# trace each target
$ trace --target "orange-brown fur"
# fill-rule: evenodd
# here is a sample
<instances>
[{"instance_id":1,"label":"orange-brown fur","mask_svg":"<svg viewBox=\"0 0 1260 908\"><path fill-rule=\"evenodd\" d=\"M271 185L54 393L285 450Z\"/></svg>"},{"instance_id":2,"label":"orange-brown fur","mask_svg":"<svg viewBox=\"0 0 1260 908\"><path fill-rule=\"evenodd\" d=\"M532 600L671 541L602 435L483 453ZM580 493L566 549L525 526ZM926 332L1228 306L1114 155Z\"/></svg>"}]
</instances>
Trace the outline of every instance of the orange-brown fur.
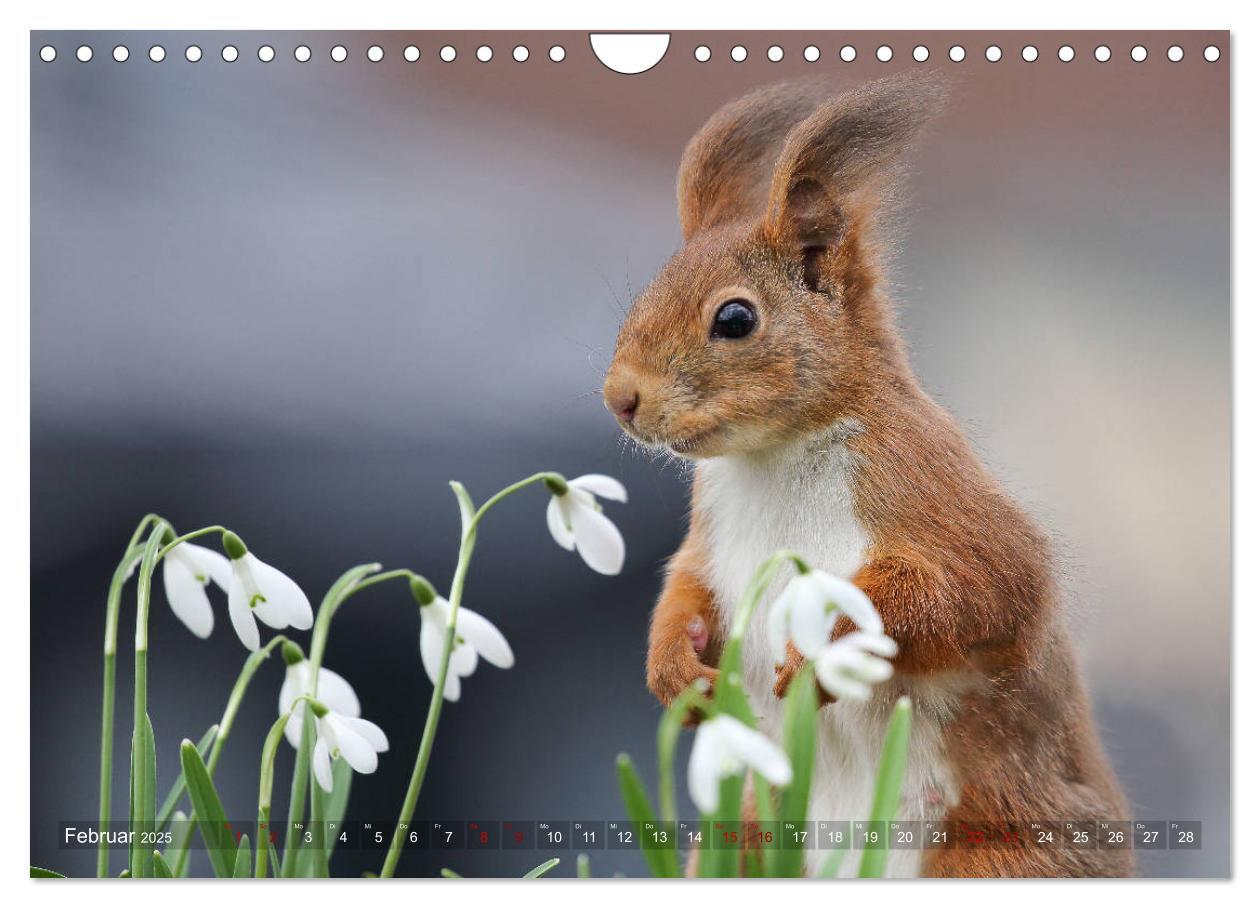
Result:
<instances>
[{"instance_id":1,"label":"orange-brown fur","mask_svg":"<svg viewBox=\"0 0 1260 908\"><path fill-rule=\"evenodd\" d=\"M679 206L685 244L635 304L624 324L605 389L611 407L633 393L638 406L625 428L639 439L694 459L757 450L849 420L862 427L847 443L856 463L851 479L856 512L871 541L855 581L870 597L899 648L894 679L962 671L976 679L946 730L946 746L961 792L947 819L983 825L1069 820L1125 819L1126 802L1102 751L1056 591L1052 554L1045 536L988 473L952 417L926 395L915 378L882 288L878 223L902 153L940 102L940 86L928 79L900 78L841 93L819 82L781 85L755 93L719 111L687 146L679 179ZM672 561L652 621L647 671L649 688L666 704L697 677L711 677L721 645L713 595L705 585L704 535L693 510L692 527ZM921 873L948 876L1127 875L1134 869L1128 851L1046 849L1017 845L999 848L964 848L925 853ZM754 301L760 318L755 335L733 342L712 342L707 335L718 307L733 296ZM696 652L685 629L698 616L713 633L704 652ZM795 653L779 671L780 696L800 662Z\"/></svg>"}]
</instances>

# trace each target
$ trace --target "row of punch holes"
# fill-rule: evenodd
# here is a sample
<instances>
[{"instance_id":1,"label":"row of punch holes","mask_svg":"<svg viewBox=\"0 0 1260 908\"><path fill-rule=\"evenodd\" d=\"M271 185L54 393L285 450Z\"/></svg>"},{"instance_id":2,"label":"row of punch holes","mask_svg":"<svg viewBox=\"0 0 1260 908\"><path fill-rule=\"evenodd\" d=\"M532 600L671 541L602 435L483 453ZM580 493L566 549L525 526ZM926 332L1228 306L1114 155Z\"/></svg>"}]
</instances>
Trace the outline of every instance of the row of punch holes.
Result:
<instances>
[{"instance_id":1,"label":"row of punch holes","mask_svg":"<svg viewBox=\"0 0 1260 908\"><path fill-rule=\"evenodd\" d=\"M1137 44L1128 49L1131 61L1140 63L1148 60L1149 52L1145 45ZM1042 54L1036 45L1031 44L1021 47L1020 56L1024 62L1036 62ZM889 44L881 44L873 52L878 62L890 62L896 54ZM998 62L1005 56L1002 47L994 43L984 49L984 58L989 62ZM696 62L707 63L713 58L713 49L704 44L696 46L693 53ZM334 63L344 63L350 56L345 45L334 45L328 53ZM967 48L956 44L948 48L947 55L952 62L961 63L967 58ZM380 45L372 45L364 52L367 60L374 63L383 61L387 54ZM932 52L925 44L912 47L911 56L916 62L928 62ZM730 59L737 63L746 62L750 51L743 45L734 45L729 52ZM770 45L765 55L771 63L781 62L787 54L781 45ZM223 62L235 62L241 54L236 46L229 44L219 49ZM454 62L458 56L458 50L450 44L441 47L437 54L442 62ZM854 62L858 57L858 51L853 45L843 45L837 54L843 62ZM802 52L803 60L812 63L821 60L822 52L816 45L807 45ZM259 61L266 63L275 60L276 50L270 45L262 45L256 50ZM1114 56L1108 44L1094 47L1093 56L1099 62L1108 62ZM1073 62L1077 50L1066 44L1057 48L1057 58L1062 62ZM484 63L493 60L494 50L488 45L479 45L475 51L476 60ZM1181 62L1185 56L1184 48L1175 44L1166 49L1165 56L1171 62ZM294 48L294 60L309 63L314 53L306 44ZM408 62L418 62L421 57L421 50L413 44L402 49L402 58ZM1202 50L1204 61L1215 63L1221 58L1220 47L1209 45ZM161 63L167 57L163 45L152 45L148 51L149 60ZM553 45L548 50L548 58L553 62L563 62L567 53L562 45ZM203 51L197 44L185 48L184 56L190 63L202 60ZM89 45L80 45L74 53L79 62L89 62L95 54ZM512 51L513 61L524 62L530 58L529 47L517 44ZM39 52L40 60L52 63L57 57L57 49L51 45L44 45ZM131 54L125 44L113 47L112 56L116 62L126 62Z\"/></svg>"}]
</instances>

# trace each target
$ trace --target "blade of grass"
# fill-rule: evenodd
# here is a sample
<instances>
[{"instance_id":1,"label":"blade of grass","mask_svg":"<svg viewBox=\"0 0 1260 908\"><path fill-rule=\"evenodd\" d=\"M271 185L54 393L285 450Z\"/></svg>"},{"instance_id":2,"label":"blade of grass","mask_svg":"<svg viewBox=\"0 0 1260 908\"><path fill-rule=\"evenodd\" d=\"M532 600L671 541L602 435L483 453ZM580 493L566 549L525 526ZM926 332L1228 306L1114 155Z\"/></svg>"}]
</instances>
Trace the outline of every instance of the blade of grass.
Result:
<instances>
[{"instance_id":1,"label":"blade of grass","mask_svg":"<svg viewBox=\"0 0 1260 908\"><path fill-rule=\"evenodd\" d=\"M30 878L66 878L65 875L49 869L38 867L33 865L29 865Z\"/></svg>"},{"instance_id":2,"label":"blade of grass","mask_svg":"<svg viewBox=\"0 0 1260 908\"><path fill-rule=\"evenodd\" d=\"M576 869L577 877L581 879L591 879L591 869L589 856L584 852L577 855L576 862Z\"/></svg>"},{"instance_id":3,"label":"blade of grass","mask_svg":"<svg viewBox=\"0 0 1260 908\"><path fill-rule=\"evenodd\" d=\"M344 759L337 759L333 765L333 792L328 798L325 813L325 823L335 824L339 830L344 819L350 793L350 789L353 778L353 770ZM326 860L330 862L335 848L338 843L339 835L326 836Z\"/></svg>"},{"instance_id":4,"label":"blade of grass","mask_svg":"<svg viewBox=\"0 0 1260 908\"><path fill-rule=\"evenodd\" d=\"M463 879L463 876L450 868L441 868L440 874L443 878L452 879Z\"/></svg>"},{"instance_id":5,"label":"blade of grass","mask_svg":"<svg viewBox=\"0 0 1260 908\"><path fill-rule=\"evenodd\" d=\"M232 874L233 878L251 878L251 863L252 853L250 839L248 834L242 834L237 847Z\"/></svg>"},{"instance_id":6,"label":"blade of grass","mask_svg":"<svg viewBox=\"0 0 1260 908\"><path fill-rule=\"evenodd\" d=\"M203 760L194 743L186 738L181 745L181 761L191 801L196 814L196 823L204 841L216 876L224 879L233 875L236 847L232 841L222 804Z\"/></svg>"},{"instance_id":7,"label":"blade of grass","mask_svg":"<svg viewBox=\"0 0 1260 908\"><path fill-rule=\"evenodd\" d=\"M551 858L535 867L526 873L522 879L537 879L556 867L560 862L558 858Z\"/></svg>"},{"instance_id":8,"label":"blade of grass","mask_svg":"<svg viewBox=\"0 0 1260 908\"><path fill-rule=\"evenodd\" d=\"M168 865L160 851L154 850L153 855L154 878L168 879L173 878L173 874L169 865Z\"/></svg>"},{"instance_id":9,"label":"blade of grass","mask_svg":"<svg viewBox=\"0 0 1260 908\"><path fill-rule=\"evenodd\" d=\"M643 823L656 824L656 819L642 781L629 755L623 753L618 755L616 762L620 789L630 820L637 824L640 831L640 847L650 871L657 877L676 877L680 875L676 851L669 849L650 848L642 838Z\"/></svg>"},{"instance_id":10,"label":"blade of grass","mask_svg":"<svg viewBox=\"0 0 1260 908\"><path fill-rule=\"evenodd\" d=\"M182 768L180 772L157 813L157 831L164 831L169 824L177 806L186 789ZM202 737L197 744L198 751L202 756L203 760L207 759L219 728L215 723Z\"/></svg>"},{"instance_id":11,"label":"blade of grass","mask_svg":"<svg viewBox=\"0 0 1260 908\"><path fill-rule=\"evenodd\" d=\"M783 740L792 769L792 780L780 793L779 818L781 822L802 824L806 821L815 754L818 708L818 698L813 663L807 663L797 674L789 689L784 709ZM785 833L784 839L773 853L771 875L778 877L798 877L802 873L805 848L812 847L814 843L790 843Z\"/></svg>"},{"instance_id":12,"label":"blade of grass","mask_svg":"<svg viewBox=\"0 0 1260 908\"><path fill-rule=\"evenodd\" d=\"M877 777L871 811L872 824L883 823L894 820L899 807L907 759L912 718L912 706L909 698L903 696L896 702L889 722ZM879 848L864 848L859 869L859 878L877 878L883 875L888 856L888 846L885 841Z\"/></svg>"}]
</instances>

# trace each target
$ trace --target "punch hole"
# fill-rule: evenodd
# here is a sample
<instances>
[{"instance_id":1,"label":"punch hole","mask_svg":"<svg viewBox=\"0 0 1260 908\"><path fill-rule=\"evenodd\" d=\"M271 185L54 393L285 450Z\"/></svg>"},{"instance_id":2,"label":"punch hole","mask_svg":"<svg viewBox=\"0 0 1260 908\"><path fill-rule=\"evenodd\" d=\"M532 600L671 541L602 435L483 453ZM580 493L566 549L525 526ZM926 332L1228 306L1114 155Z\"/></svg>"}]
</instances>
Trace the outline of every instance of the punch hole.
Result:
<instances>
[{"instance_id":1,"label":"punch hole","mask_svg":"<svg viewBox=\"0 0 1260 908\"><path fill-rule=\"evenodd\" d=\"M986 48L985 55L986 59L990 62L997 62L1001 60L1002 56L1002 50L1000 46L996 45L991 45Z\"/></svg>"},{"instance_id":2,"label":"punch hole","mask_svg":"<svg viewBox=\"0 0 1260 908\"><path fill-rule=\"evenodd\" d=\"M440 59L444 62L451 62L455 60L457 56L456 48L450 45L444 45L439 52Z\"/></svg>"},{"instance_id":3,"label":"punch hole","mask_svg":"<svg viewBox=\"0 0 1260 908\"><path fill-rule=\"evenodd\" d=\"M275 57L275 51L273 47L269 45L263 45L258 48L257 55L260 62L267 63L272 62Z\"/></svg>"},{"instance_id":4,"label":"punch hole","mask_svg":"<svg viewBox=\"0 0 1260 908\"><path fill-rule=\"evenodd\" d=\"M490 61L493 57L493 49L487 45L477 47L476 54L477 60L484 63Z\"/></svg>"},{"instance_id":5,"label":"punch hole","mask_svg":"<svg viewBox=\"0 0 1260 908\"><path fill-rule=\"evenodd\" d=\"M564 47L560 45L554 45L549 50L549 57L552 62L558 63L564 61L566 57L566 51Z\"/></svg>"},{"instance_id":6,"label":"punch hole","mask_svg":"<svg viewBox=\"0 0 1260 908\"><path fill-rule=\"evenodd\" d=\"M202 51L200 47L196 45L189 45L186 49L184 54L186 61L194 63L199 62L202 58Z\"/></svg>"},{"instance_id":7,"label":"punch hole","mask_svg":"<svg viewBox=\"0 0 1260 908\"><path fill-rule=\"evenodd\" d=\"M163 46L159 45L155 45L149 48L148 54L150 61L159 63L163 62L166 56L166 52Z\"/></svg>"},{"instance_id":8,"label":"punch hole","mask_svg":"<svg viewBox=\"0 0 1260 908\"><path fill-rule=\"evenodd\" d=\"M337 63L341 63L346 61L348 57L348 52L347 48L341 45L336 45L330 49L330 56L333 61Z\"/></svg>"},{"instance_id":9,"label":"punch hole","mask_svg":"<svg viewBox=\"0 0 1260 908\"><path fill-rule=\"evenodd\" d=\"M237 48L232 45L225 45L221 51L221 57L224 62L232 63L238 59L239 54Z\"/></svg>"},{"instance_id":10,"label":"punch hole","mask_svg":"<svg viewBox=\"0 0 1260 908\"><path fill-rule=\"evenodd\" d=\"M930 51L924 44L913 47L912 54L913 59L917 62L927 62L930 56Z\"/></svg>"},{"instance_id":11,"label":"punch hole","mask_svg":"<svg viewBox=\"0 0 1260 908\"><path fill-rule=\"evenodd\" d=\"M518 45L513 48L512 55L513 59L519 63L525 62L529 59L530 53L528 47L522 45Z\"/></svg>"},{"instance_id":12,"label":"punch hole","mask_svg":"<svg viewBox=\"0 0 1260 908\"><path fill-rule=\"evenodd\" d=\"M410 62L415 62L419 60L421 56L420 49L414 45L409 45L404 48L403 55L405 61Z\"/></svg>"},{"instance_id":13,"label":"punch hole","mask_svg":"<svg viewBox=\"0 0 1260 908\"><path fill-rule=\"evenodd\" d=\"M893 50L889 45L880 45L876 51L876 58L881 62L888 62L892 60L894 55Z\"/></svg>"},{"instance_id":14,"label":"punch hole","mask_svg":"<svg viewBox=\"0 0 1260 908\"><path fill-rule=\"evenodd\" d=\"M1148 53L1146 48L1142 45L1136 45L1131 48L1130 54L1131 58L1134 62L1143 62L1147 59Z\"/></svg>"},{"instance_id":15,"label":"punch hole","mask_svg":"<svg viewBox=\"0 0 1260 908\"><path fill-rule=\"evenodd\" d=\"M1171 62L1181 62L1184 57L1184 51L1179 45L1171 45L1167 51L1167 59Z\"/></svg>"},{"instance_id":16,"label":"punch hole","mask_svg":"<svg viewBox=\"0 0 1260 908\"><path fill-rule=\"evenodd\" d=\"M732 48L730 53L731 59L735 62L744 62L747 58L748 53L746 48L741 45L737 45Z\"/></svg>"},{"instance_id":17,"label":"punch hole","mask_svg":"<svg viewBox=\"0 0 1260 908\"><path fill-rule=\"evenodd\" d=\"M49 45L45 45L39 49L39 56L42 61L47 63L55 61L57 53L55 47Z\"/></svg>"},{"instance_id":18,"label":"punch hole","mask_svg":"<svg viewBox=\"0 0 1260 908\"><path fill-rule=\"evenodd\" d=\"M646 72L658 64L669 50L670 33L590 33L589 40L591 49L595 56L607 68L622 75L632 75Z\"/></svg>"},{"instance_id":19,"label":"punch hole","mask_svg":"<svg viewBox=\"0 0 1260 908\"><path fill-rule=\"evenodd\" d=\"M857 51L852 45L846 45L840 48L839 55L843 62L853 62L857 57Z\"/></svg>"},{"instance_id":20,"label":"punch hole","mask_svg":"<svg viewBox=\"0 0 1260 908\"><path fill-rule=\"evenodd\" d=\"M699 62L708 62L711 58L712 54L710 48L704 45L699 45L694 50L694 58Z\"/></svg>"},{"instance_id":21,"label":"punch hole","mask_svg":"<svg viewBox=\"0 0 1260 908\"><path fill-rule=\"evenodd\" d=\"M963 62L966 57L966 51L964 47L960 45L953 45L950 49L948 54L951 61L956 63Z\"/></svg>"},{"instance_id":22,"label":"punch hole","mask_svg":"<svg viewBox=\"0 0 1260 908\"><path fill-rule=\"evenodd\" d=\"M1022 49L1021 54L1022 59L1026 62L1035 62L1039 56L1039 52L1037 47L1033 45L1027 45Z\"/></svg>"},{"instance_id":23,"label":"punch hole","mask_svg":"<svg viewBox=\"0 0 1260 908\"><path fill-rule=\"evenodd\" d=\"M1218 61L1221 56L1221 52L1218 46L1210 45L1204 49L1203 53L1205 61L1213 63Z\"/></svg>"},{"instance_id":24,"label":"punch hole","mask_svg":"<svg viewBox=\"0 0 1260 908\"><path fill-rule=\"evenodd\" d=\"M784 51L782 47L777 45L771 45L767 51L767 59L771 62L779 62L783 60L784 56Z\"/></svg>"},{"instance_id":25,"label":"punch hole","mask_svg":"<svg viewBox=\"0 0 1260 908\"><path fill-rule=\"evenodd\" d=\"M93 56L93 52L91 46L83 45L76 48L76 59L80 62L89 62Z\"/></svg>"},{"instance_id":26,"label":"punch hole","mask_svg":"<svg viewBox=\"0 0 1260 908\"><path fill-rule=\"evenodd\" d=\"M120 63L125 62L129 59L129 49L123 45L113 47L112 56L115 61Z\"/></svg>"},{"instance_id":27,"label":"punch hole","mask_svg":"<svg viewBox=\"0 0 1260 908\"><path fill-rule=\"evenodd\" d=\"M378 45L371 45L366 52L366 56L369 61L375 63L381 62L384 57L384 50Z\"/></svg>"},{"instance_id":28,"label":"punch hole","mask_svg":"<svg viewBox=\"0 0 1260 908\"><path fill-rule=\"evenodd\" d=\"M1069 45L1063 45L1058 50L1058 59L1062 62L1072 62L1075 56L1075 50Z\"/></svg>"},{"instance_id":29,"label":"punch hole","mask_svg":"<svg viewBox=\"0 0 1260 908\"><path fill-rule=\"evenodd\" d=\"M294 49L294 57L297 62L304 63L309 61L312 57L312 52L310 47L305 45L300 45Z\"/></svg>"},{"instance_id":30,"label":"punch hole","mask_svg":"<svg viewBox=\"0 0 1260 908\"><path fill-rule=\"evenodd\" d=\"M816 45L810 45L804 48L803 57L807 62L813 63L818 61L821 57L821 51Z\"/></svg>"},{"instance_id":31,"label":"punch hole","mask_svg":"<svg viewBox=\"0 0 1260 908\"><path fill-rule=\"evenodd\" d=\"M1109 47L1105 45L1100 45L1095 48L1094 54L1095 58L1098 62L1108 62L1111 57L1111 51Z\"/></svg>"}]
</instances>

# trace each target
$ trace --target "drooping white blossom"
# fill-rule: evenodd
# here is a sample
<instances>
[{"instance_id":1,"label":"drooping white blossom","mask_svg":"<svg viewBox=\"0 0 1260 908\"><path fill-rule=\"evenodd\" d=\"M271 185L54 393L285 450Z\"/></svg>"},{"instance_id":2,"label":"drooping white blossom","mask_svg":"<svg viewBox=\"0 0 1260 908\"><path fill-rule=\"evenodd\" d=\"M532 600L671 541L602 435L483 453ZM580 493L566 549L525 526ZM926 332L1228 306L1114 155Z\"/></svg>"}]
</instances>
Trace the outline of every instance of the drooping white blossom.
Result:
<instances>
[{"instance_id":1,"label":"drooping white blossom","mask_svg":"<svg viewBox=\"0 0 1260 908\"><path fill-rule=\"evenodd\" d=\"M814 659L829 642L836 623L841 614L849 616L861 630L879 634L883 629L882 621L870 600L862 590L851 582L819 570L811 570L794 576L773 603L768 616L768 626L772 650L780 664L786 659L789 638L806 658Z\"/></svg>"},{"instance_id":2,"label":"drooping white blossom","mask_svg":"<svg viewBox=\"0 0 1260 908\"><path fill-rule=\"evenodd\" d=\"M499 668L511 668L514 663L514 655L506 639L493 623L478 613L462 607L456 613L455 638L443 691L446 700L453 702L459 699L461 687L460 679L472 675L480 657ZM447 599L435 595L429 603L421 606L420 651L424 668L431 682L436 685L440 669L451 606Z\"/></svg>"},{"instance_id":3,"label":"drooping white blossom","mask_svg":"<svg viewBox=\"0 0 1260 908\"><path fill-rule=\"evenodd\" d=\"M566 481L564 492L553 491L547 510L547 525L555 541L568 552L576 550L589 567L602 574L614 575L619 573L624 563L625 549L624 540L615 525L602 511L596 497L624 503L628 500L626 490L619 481L605 475L589 474Z\"/></svg>"},{"instance_id":4,"label":"drooping white blossom","mask_svg":"<svg viewBox=\"0 0 1260 908\"><path fill-rule=\"evenodd\" d=\"M701 723L697 731L688 766L688 787L692 799L701 812L710 814L718 810L721 781L751 769L776 786L787 785L792 779L791 765L784 751L769 738L729 715L719 715Z\"/></svg>"},{"instance_id":5,"label":"drooping white blossom","mask_svg":"<svg viewBox=\"0 0 1260 908\"><path fill-rule=\"evenodd\" d=\"M209 636L214 626L214 614L206 589L211 580L226 592L231 584L232 572L228 558L214 550L184 541L167 552L163 559L162 578L167 600L173 612L192 633L203 639Z\"/></svg>"}]
</instances>

